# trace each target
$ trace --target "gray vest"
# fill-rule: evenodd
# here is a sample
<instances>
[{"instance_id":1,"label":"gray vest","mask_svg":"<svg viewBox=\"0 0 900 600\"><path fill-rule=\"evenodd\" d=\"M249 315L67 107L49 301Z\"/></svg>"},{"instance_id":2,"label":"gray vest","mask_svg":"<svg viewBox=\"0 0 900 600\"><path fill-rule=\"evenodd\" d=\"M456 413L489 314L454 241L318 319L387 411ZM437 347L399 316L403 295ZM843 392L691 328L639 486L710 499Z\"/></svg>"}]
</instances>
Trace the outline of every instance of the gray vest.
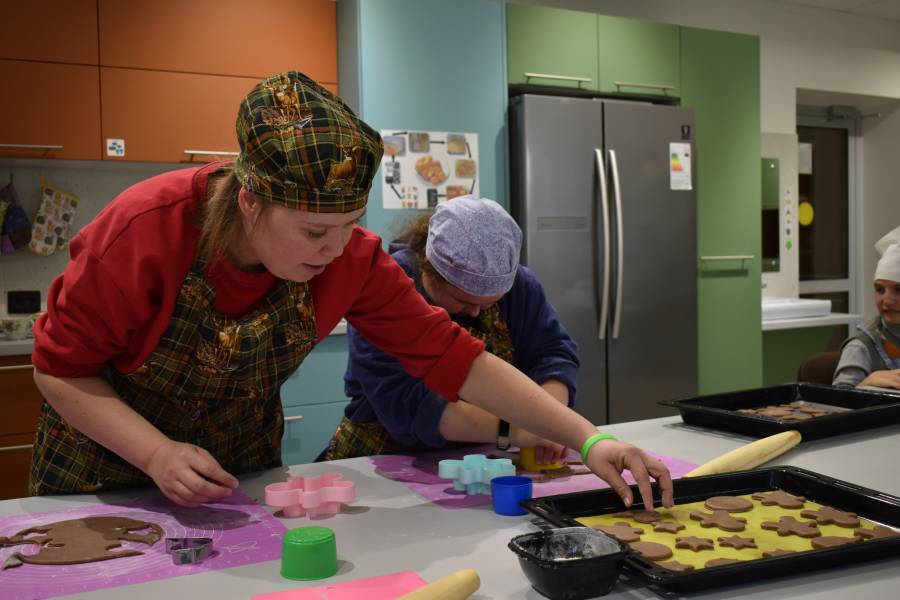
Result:
<instances>
[{"instance_id":1,"label":"gray vest","mask_svg":"<svg viewBox=\"0 0 900 600\"><path fill-rule=\"evenodd\" d=\"M857 326L858 333L850 337L842 343L841 350L851 340L856 339L862 342L868 350L872 363L872 371L900 369L900 359L890 357L885 350L885 342L891 342L895 347L900 348L900 338L889 330L885 325L881 317L877 317L864 326Z\"/></svg>"}]
</instances>

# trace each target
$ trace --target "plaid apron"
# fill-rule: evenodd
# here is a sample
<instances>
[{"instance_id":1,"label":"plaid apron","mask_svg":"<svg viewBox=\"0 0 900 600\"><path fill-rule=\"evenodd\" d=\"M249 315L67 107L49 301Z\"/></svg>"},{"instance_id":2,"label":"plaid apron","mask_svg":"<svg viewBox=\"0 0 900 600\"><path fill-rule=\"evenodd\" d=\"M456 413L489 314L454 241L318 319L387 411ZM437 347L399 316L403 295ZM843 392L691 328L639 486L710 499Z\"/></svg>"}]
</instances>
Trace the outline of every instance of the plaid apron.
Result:
<instances>
[{"instance_id":1,"label":"plaid apron","mask_svg":"<svg viewBox=\"0 0 900 600\"><path fill-rule=\"evenodd\" d=\"M109 366L103 376L125 402L171 439L196 445L209 451L226 471L236 474L280 466L283 423L280 388L315 346L317 335L312 294L308 284L280 280L258 308L242 318L229 318L214 310L215 290L203 275L205 263L198 259L185 279L170 324L154 350L144 364L132 373L122 374ZM29 494L91 493L134 485L152 484L152 480L137 468L69 426L47 402L43 404L33 453L29 487Z\"/></svg>"},{"instance_id":2,"label":"plaid apron","mask_svg":"<svg viewBox=\"0 0 900 600\"><path fill-rule=\"evenodd\" d=\"M433 449L422 445L408 446L400 444L393 440L388 432L380 422L355 423L343 416L323 459L330 460L384 454L400 454ZM500 312L499 308L496 304L486 310L481 312L477 326L465 327L469 333L486 344L486 351L490 352L509 363L514 364L514 351L508 327Z\"/></svg>"}]
</instances>

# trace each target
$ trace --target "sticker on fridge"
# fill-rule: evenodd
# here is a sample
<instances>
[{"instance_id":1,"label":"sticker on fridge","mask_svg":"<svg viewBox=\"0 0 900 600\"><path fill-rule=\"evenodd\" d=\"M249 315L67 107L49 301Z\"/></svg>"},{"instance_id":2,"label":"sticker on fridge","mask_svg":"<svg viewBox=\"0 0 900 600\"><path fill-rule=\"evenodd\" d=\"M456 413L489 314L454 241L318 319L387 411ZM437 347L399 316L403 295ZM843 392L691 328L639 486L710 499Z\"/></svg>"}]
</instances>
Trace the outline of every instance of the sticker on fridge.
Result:
<instances>
[{"instance_id":1,"label":"sticker on fridge","mask_svg":"<svg viewBox=\"0 0 900 600\"><path fill-rule=\"evenodd\" d=\"M418 209L433 208L439 203L462 195L479 193L478 139L477 133L446 132L403 130L381 130L385 150L380 172L384 209Z\"/></svg>"},{"instance_id":2,"label":"sticker on fridge","mask_svg":"<svg viewBox=\"0 0 900 600\"><path fill-rule=\"evenodd\" d=\"M670 190L692 190L691 143L681 143L671 142L669 146L670 186Z\"/></svg>"}]
</instances>

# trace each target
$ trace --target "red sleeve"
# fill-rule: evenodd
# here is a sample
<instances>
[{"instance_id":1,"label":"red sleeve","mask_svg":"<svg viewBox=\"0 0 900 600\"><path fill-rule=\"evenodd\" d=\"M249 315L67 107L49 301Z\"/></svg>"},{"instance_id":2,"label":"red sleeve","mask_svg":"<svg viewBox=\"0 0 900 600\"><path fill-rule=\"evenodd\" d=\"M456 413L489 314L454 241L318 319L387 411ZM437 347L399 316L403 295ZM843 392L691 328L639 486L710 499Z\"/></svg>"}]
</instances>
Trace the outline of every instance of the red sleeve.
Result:
<instances>
[{"instance_id":1,"label":"red sleeve","mask_svg":"<svg viewBox=\"0 0 900 600\"><path fill-rule=\"evenodd\" d=\"M357 228L342 257L332 263L323 275L314 280L314 295L321 336L326 335L342 315L375 346L398 359L410 375L423 379L428 388L449 400L455 400L474 360L484 349L484 343L474 338L451 320L445 310L430 306L415 289L412 281L403 270L382 248L378 236L361 228Z\"/></svg>"}]
</instances>

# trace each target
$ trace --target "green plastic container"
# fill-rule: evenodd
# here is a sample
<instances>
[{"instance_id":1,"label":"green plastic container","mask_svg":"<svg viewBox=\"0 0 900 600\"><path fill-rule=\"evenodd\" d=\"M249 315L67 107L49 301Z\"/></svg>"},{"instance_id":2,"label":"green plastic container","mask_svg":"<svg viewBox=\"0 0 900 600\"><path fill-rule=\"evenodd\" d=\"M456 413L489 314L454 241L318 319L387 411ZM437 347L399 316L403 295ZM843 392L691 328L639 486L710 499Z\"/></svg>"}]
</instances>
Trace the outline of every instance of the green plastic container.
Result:
<instances>
[{"instance_id":1,"label":"green plastic container","mask_svg":"<svg viewBox=\"0 0 900 600\"><path fill-rule=\"evenodd\" d=\"M308 526L290 530L285 533L283 540L281 572L282 577L289 579L302 581L323 579L334 575L338 570L335 533L329 528L318 526Z\"/></svg>"}]
</instances>

